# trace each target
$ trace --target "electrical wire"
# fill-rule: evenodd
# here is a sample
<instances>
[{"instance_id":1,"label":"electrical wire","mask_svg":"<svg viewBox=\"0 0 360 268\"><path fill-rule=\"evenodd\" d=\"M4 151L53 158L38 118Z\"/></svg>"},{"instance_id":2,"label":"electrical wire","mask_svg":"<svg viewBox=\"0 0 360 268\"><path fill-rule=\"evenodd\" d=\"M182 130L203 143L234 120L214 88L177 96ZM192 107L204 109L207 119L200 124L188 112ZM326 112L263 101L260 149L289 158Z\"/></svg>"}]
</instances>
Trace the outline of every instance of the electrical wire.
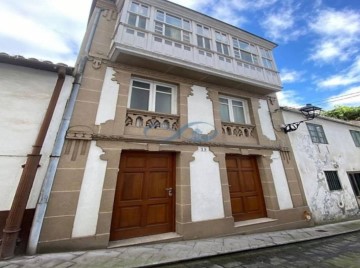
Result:
<instances>
[{"instance_id":1,"label":"electrical wire","mask_svg":"<svg viewBox=\"0 0 360 268\"><path fill-rule=\"evenodd\" d=\"M334 97L329 98L325 100L320 100L312 102L312 104L317 104L330 103L339 101L352 98L355 97L360 96L360 91L358 92L356 92L342 95ZM300 106L299 107L295 107L295 108L299 108Z\"/></svg>"}]
</instances>

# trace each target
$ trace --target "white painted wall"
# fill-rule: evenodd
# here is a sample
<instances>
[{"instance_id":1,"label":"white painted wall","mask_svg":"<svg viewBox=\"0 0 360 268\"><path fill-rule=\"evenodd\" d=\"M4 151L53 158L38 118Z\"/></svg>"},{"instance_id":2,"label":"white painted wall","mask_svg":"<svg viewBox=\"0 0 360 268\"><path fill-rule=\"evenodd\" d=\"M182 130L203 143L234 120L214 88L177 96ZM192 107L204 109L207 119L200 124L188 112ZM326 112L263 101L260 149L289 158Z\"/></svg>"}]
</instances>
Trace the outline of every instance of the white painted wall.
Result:
<instances>
[{"instance_id":1,"label":"white painted wall","mask_svg":"<svg viewBox=\"0 0 360 268\"><path fill-rule=\"evenodd\" d=\"M270 116L268 104L266 100L259 99L259 107L258 112L261 124L260 123L262 134L265 136L270 140L275 141L276 139L275 133L274 130Z\"/></svg>"},{"instance_id":2,"label":"white painted wall","mask_svg":"<svg viewBox=\"0 0 360 268\"><path fill-rule=\"evenodd\" d=\"M96 146L96 141L91 141L89 152L86 164L77 207L74 223L72 234L72 237L82 237L91 236L96 234L96 230L103 186L107 164L107 161L101 160L100 157L103 153L102 149Z\"/></svg>"},{"instance_id":3,"label":"white painted wall","mask_svg":"<svg viewBox=\"0 0 360 268\"><path fill-rule=\"evenodd\" d=\"M99 125L106 122L108 120L114 120L116 111L116 107L118 98L119 86L117 82L112 80L113 76L115 73L114 69L110 67L107 67L103 84L101 92L100 100L97 112L95 124Z\"/></svg>"},{"instance_id":4,"label":"white painted wall","mask_svg":"<svg viewBox=\"0 0 360 268\"><path fill-rule=\"evenodd\" d=\"M316 118L309 123L322 125L328 142L328 144L320 144L312 142L305 123L301 124L297 131L288 133L293 149L303 185L308 204L313 214L313 217L316 222L328 222L347 218L355 215L359 215L359 207L357 203L348 177L347 172L354 171L360 172L360 148L355 146L349 131L351 129L360 131L360 127L352 126L319 118ZM323 171L337 171L343 190L330 192ZM283 116L286 123L290 123L303 120L303 117L299 114L287 111L283 111ZM345 206L341 208L340 201L343 201Z\"/></svg>"},{"instance_id":5,"label":"white painted wall","mask_svg":"<svg viewBox=\"0 0 360 268\"><path fill-rule=\"evenodd\" d=\"M57 80L57 74L52 72L44 71L18 66L8 64L0 63L0 141L0 211L9 210L22 172L22 165L25 163L27 154L31 153L32 147L35 141L48 105L50 99ZM41 153L42 157L40 163L41 167L38 170L28 204L26 208L34 208L39 195L40 189L48 164L49 159L64 109L71 90L73 78L67 75L55 112L53 119L50 125L48 134L45 139Z\"/></svg>"},{"instance_id":6,"label":"white painted wall","mask_svg":"<svg viewBox=\"0 0 360 268\"><path fill-rule=\"evenodd\" d=\"M208 134L212 131L215 130L214 123L213 106L212 102L208 97L208 93L207 88L194 85L192 88L192 94L188 98L188 123L189 127L199 134Z\"/></svg>"},{"instance_id":7,"label":"white painted wall","mask_svg":"<svg viewBox=\"0 0 360 268\"><path fill-rule=\"evenodd\" d=\"M270 165L271 170L273 177L276 194L277 197L280 210L285 209L289 209L293 208L293 205L287 180L284 168L281 157L279 151L273 151L271 158L272 161Z\"/></svg>"},{"instance_id":8,"label":"white painted wall","mask_svg":"<svg viewBox=\"0 0 360 268\"><path fill-rule=\"evenodd\" d=\"M219 164L213 160L215 156L209 149L208 147L198 147L198 150L194 152L193 157L196 159L190 163L190 175L191 197L191 214L193 222L222 218L224 217L224 212L222 190L220 177Z\"/></svg>"}]
</instances>

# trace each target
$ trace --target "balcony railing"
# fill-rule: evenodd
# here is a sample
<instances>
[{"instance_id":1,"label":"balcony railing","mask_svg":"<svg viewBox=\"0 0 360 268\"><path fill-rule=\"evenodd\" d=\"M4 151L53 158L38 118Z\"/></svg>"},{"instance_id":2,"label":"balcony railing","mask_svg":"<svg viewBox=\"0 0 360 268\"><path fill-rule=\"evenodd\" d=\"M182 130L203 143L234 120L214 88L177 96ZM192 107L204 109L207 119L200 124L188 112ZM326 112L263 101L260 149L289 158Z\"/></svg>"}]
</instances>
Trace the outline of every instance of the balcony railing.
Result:
<instances>
[{"instance_id":1,"label":"balcony railing","mask_svg":"<svg viewBox=\"0 0 360 268\"><path fill-rule=\"evenodd\" d=\"M175 115L170 115L155 113L146 111L130 110L130 108L127 112L127 116L125 122L125 126L130 126L140 128L161 129L166 130L170 130L174 131L178 130L179 120L179 116Z\"/></svg>"},{"instance_id":2,"label":"balcony railing","mask_svg":"<svg viewBox=\"0 0 360 268\"><path fill-rule=\"evenodd\" d=\"M222 122L222 134L227 136L233 138L237 139L241 141L251 142L256 141L255 132L255 126L253 125L249 125L239 124L227 122Z\"/></svg>"},{"instance_id":3,"label":"balcony railing","mask_svg":"<svg viewBox=\"0 0 360 268\"><path fill-rule=\"evenodd\" d=\"M176 64L191 65L196 68L203 69L205 68L215 74L221 73L232 77L237 76L241 79L260 82L270 84L280 89L281 83L278 72L256 65L236 59L232 57L219 54L215 52L201 49L194 45L173 40L152 32L136 29L123 24L120 24L116 35L114 39L115 43L127 48L128 49L132 47L138 49L148 51L148 56L156 58L156 55L163 55L170 62L176 62Z\"/></svg>"}]
</instances>

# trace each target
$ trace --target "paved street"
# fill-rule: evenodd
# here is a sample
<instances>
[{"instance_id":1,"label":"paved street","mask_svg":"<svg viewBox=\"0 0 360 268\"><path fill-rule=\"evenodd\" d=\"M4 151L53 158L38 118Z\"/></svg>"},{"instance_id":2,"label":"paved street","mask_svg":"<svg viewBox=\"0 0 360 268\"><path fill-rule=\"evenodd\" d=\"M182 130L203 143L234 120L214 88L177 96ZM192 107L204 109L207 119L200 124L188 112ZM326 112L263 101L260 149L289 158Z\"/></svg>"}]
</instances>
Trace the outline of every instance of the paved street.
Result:
<instances>
[{"instance_id":1,"label":"paved street","mask_svg":"<svg viewBox=\"0 0 360 268\"><path fill-rule=\"evenodd\" d=\"M167 265L162 267L208 267L212 268L251 267L360 267L360 220L350 221L299 229L255 234L226 236L222 237L140 245L85 251L44 254L29 256L17 256L13 259L0 261L0 268L32 268L54 268L80 267L85 268L111 267L122 268L145 267L158 267L162 264ZM176 264L175 262L198 259L197 262ZM302 244L292 244L296 242L302 242Z\"/></svg>"},{"instance_id":2,"label":"paved street","mask_svg":"<svg viewBox=\"0 0 360 268\"><path fill-rule=\"evenodd\" d=\"M198 268L202 267L211 268L260 267L339 267L343 268L360 267L360 231L355 233L347 234L318 240L287 245L278 247L238 253L194 261L189 261L176 264L157 266L163 268Z\"/></svg>"}]
</instances>

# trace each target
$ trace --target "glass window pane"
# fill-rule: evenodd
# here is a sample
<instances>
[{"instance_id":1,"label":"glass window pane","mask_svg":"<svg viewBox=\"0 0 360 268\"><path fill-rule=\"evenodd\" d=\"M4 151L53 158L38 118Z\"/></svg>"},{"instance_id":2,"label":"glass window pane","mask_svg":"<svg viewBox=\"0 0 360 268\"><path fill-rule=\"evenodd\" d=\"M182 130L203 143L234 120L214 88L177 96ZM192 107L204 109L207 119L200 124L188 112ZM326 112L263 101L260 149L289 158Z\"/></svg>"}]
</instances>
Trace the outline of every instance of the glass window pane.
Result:
<instances>
[{"instance_id":1,"label":"glass window pane","mask_svg":"<svg viewBox=\"0 0 360 268\"><path fill-rule=\"evenodd\" d=\"M168 87L157 85L156 87L157 91L158 91L166 93L170 93L170 94L172 93L172 89Z\"/></svg>"},{"instance_id":2,"label":"glass window pane","mask_svg":"<svg viewBox=\"0 0 360 268\"><path fill-rule=\"evenodd\" d=\"M243 102L239 101L232 100L232 104L235 106L238 106L243 107Z\"/></svg>"},{"instance_id":3,"label":"glass window pane","mask_svg":"<svg viewBox=\"0 0 360 268\"><path fill-rule=\"evenodd\" d=\"M222 41L222 37L221 33L217 32L215 32L215 36L217 41Z\"/></svg>"},{"instance_id":4,"label":"glass window pane","mask_svg":"<svg viewBox=\"0 0 360 268\"><path fill-rule=\"evenodd\" d=\"M181 19L177 17L167 14L166 17L166 22L170 24L178 27L181 28L182 24L181 26Z\"/></svg>"},{"instance_id":5,"label":"glass window pane","mask_svg":"<svg viewBox=\"0 0 360 268\"><path fill-rule=\"evenodd\" d=\"M210 37L210 29L206 27L203 27L203 35L209 37Z\"/></svg>"},{"instance_id":6,"label":"glass window pane","mask_svg":"<svg viewBox=\"0 0 360 268\"><path fill-rule=\"evenodd\" d=\"M220 103L227 104L228 104L228 100L224 98L220 98L219 101L220 99Z\"/></svg>"},{"instance_id":7,"label":"glass window pane","mask_svg":"<svg viewBox=\"0 0 360 268\"><path fill-rule=\"evenodd\" d=\"M240 58L240 54L239 50L234 48L234 55L236 58Z\"/></svg>"},{"instance_id":8,"label":"glass window pane","mask_svg":"<svg viewBox=\"0 0 360 268\"><path fill-rule=\"evenodd\" d=\"M239 47L238 44L238 40L234 38L233 39L233 47L238 48Z\"/></svg>"},{"instance_id":9,"label":"glass window pane","mask_svg":"<svg viewBox=\"0 0 360 268\"><path fill-rule=\"evenodd\" d=\"M205 44L205 48L210 50L211 48L210 43L210 39L206 38L204 38Z\"/></svg>"},{"instance_id":10,"label":"glass window pane","mask_svg":"<svg viewBox=\"0 0 360 268\"><path fill-rule=\"evenodd\" d=\"M272 62L269 60L265 58L261 58L263 59L264 66L268 68L272 68L273 66L272 67Z\"/></svg>"},{"instance_id":11,"label":"glass window pane","mask_svg":"<svg viewBox=\"0 0 360 268\"><path fill-rule=\"evenodd\" d=\"M253 61L255 64L259 65L259 61L257 56L256 55L252 55Z\"/></svg>"},{"instance_id":12,"label":"glass window pane","mask_svg":"<svg viewBox=\"0 0 360 268\"><path fill-rule=\"evenodd\" d=\"M156 22L155 27L155 32L162 34L163 34L163 24L158 22Z\"/></svg>"},{"instance_id":13,"label":"glass window pane","mask_svg":"<svg viewBox=\"0 0 360 268\"><path fill-rule=\"evenodd\" d=\"M140 10L139 14L140 13L142 15L147 16L148 14L148 7L146 6L141 5Z\"/></svg>"},{"instance_id":14,"label":"glass window pane","mask_svg":"<svg viewBox=\"0 0 360 268\"><path fill-rule=\"evenodd\" d=\"M171 94L166 94L158 92L157 91L156 96L155 111L157 112L170 114L171 112Z\"/></svg>"},{"instance_id":15,"label":"glass window pane","mask_svg":"<svg viewBox=\"0 0 360 268\"><path fill-rule=\"evenodd\" d=\"M203 37L199 36L197 36L197 42L199 47L204 47L203 41Z\"/></svg>"},{"instance_id":16,"label":"glass window pane","mask_svg":"<svg viewBox=\"0 0 360 268\"><path fill-rule=\"evenodd\" d=\"M146 89L150 89L150 84L148 83L137 81L133 81L133 85L134 87L138 87Z\"/></svg>"},{"instance_id":17,"label":"glass window pane","mask_svg":"<svg viewBox=\"0 0 360 268\"><path fill-rule=\"evenodd\" d=\"M217 52L222 53L222 48L221 43L217 42L216 41L217 51Z\"/></svg>"},{"instance_id":18,"label":"glass window pane","mask_svg":"<svg viewBox=\"0 0 360 268\"><path fill-rule=\"evenodd\" d=\"M222 34L222 42L228 44L228 42L226 34Z\"/></svg>"},{"instance_id":19,"label":"glass window pane","mask_svg":"<svg viewBox=\"0 0 360 268\"><path fill-rule=\"evenodd\" d=\"M230 118L229 113L228 105L222 103L220 109L221 107L220 111L221 115L221 120L225 122L230 122Z\"/></svg>"},{"instance_id":20,"label":"glass window pane","mask_svg":"<svg viewBox=\"0 0 360 268\"><path fill-rule=\"evenodd\" d=\"M171 27L167 25L165 25L165 36L167 36L174 39L181 40L181 30L174 28Z\"/></svg>"},{"instance_id":21,"label":"glass window pane","mask_svg":"<svg viewBox=\"0 0 360 268\"><path fill-rule=\"evenodd\" d=\"M133 14L130 13L129 16L128 20L128 24L131 25L136 26L136 20L137 16Z\"/></svg>"},{"instance_id":22,"label":"glass window pane","mask_svg":"<svg viewBox=\"0 0 360 268\"><path fill-rule=\"evenodd\" d=\"M245 124L245 119L243 107L233 106L234 122L238 123L242 123Z\"/></svg>"},{"instance_id":23,"label":"glass window pane","mask_svg":"<svg viewBox=\"0 0 360 268\"><path fill-rule=\"evenodd\" d=\"M250 53L242 51L240 51L241 55L241 58L245 61L252 63L252 58Z\"/></svg>"},{"instance_id":24,"label":"glass window pane","mask_svg":"<svg viewBox=\"0 0 360 268\"><path fill-rule=\"evenodd\" d=\"M189 30L190 32L190 22L186 20L183 20L183 27L185 30Z\"/></svg>"},{"instance_id":25,"label":"glass window pane","mask_svg":"<svg viewBox=\"0 0 360 268\"><path fill-rule=\"evenodd\" d=\"M132 2L130 7L130 11L137 13L138 12L138 8L140 6L136 3L134 3Z\"/></svg>"},{"instance_id":26,"label":"glass window pane","mask_svg":"<svg viewBox=\"0 0 360 268\"><path fill-rule=\"evenodd\" d=\"M229 55L228 45L227 47L227 45L223 45L223 51L224 49L223 53L227 55Z\"/></svg>"},{"instance_id":27,"label":"glass window pane","mask_svg":"<svg viewBox=\"0 0 360 268\"><path fill-rule=\"evenodd\" d=\"M183 41L189 43L190 43L190 33L185 31L183 31Z\"/></svg>"},{"instance_id":28,"label":"glass window pane","mask_svg":"<svg viewBox=\"0 0 360 268\"><path fill-rule=\"evenodd\" d=\"M160 11L157 11L156 15L156 19L160 21L164 21L164 13Z\"/></svg>"},{"instance_id":29,"label":"glass window pane","mask_svg":"<svg viewBox=\"0 0 360 268\"><path fill-rule=\"evenodd\" d=\"M143 17L139 17L139 24L138 22L139 25L137 26L143 29L146 29L146 19Z\"/></svg>"},{"instance_id":30,"label":"glass window pane","mask_svg":"<svg viewBox=\"0 0 360 268\"><path fill-rule=\"evenodd\" d=\"M239 44L241 49L249 51L250 48L248 43L241 41L239 41Z\"/></svg>"},{"instance_id":31,"label":"glass window pane","mask_svg":"<svg viewBox=\"0 0 360 268\"><path fill-rule=\"evenodd\" d=\"M203 33L203 29L201 25L197 25L197 33L202 35Z\"/></svg>"},{"instance_id":32,"label":"glass window pane","mask_svg":"<svg viewBox=\"0 0 360 268\"><path fill-rule=\"evenodd\" d=\"M132 91L131 100L130 104L130 108L135 109L144 110L148 110L149 104L149 90L146 90L135 88L133 86Z\"/></svg>"},{"instance_id":33,"label":"glass window pane","mask_svg":"<svg viewBox=\"0 0 360 268\"><path fill-rule=\"evenodd\" d=\"M266 51L262 48L260 48L261 55L262 57L266 57Z\"/></svg>"}]
</instances>

